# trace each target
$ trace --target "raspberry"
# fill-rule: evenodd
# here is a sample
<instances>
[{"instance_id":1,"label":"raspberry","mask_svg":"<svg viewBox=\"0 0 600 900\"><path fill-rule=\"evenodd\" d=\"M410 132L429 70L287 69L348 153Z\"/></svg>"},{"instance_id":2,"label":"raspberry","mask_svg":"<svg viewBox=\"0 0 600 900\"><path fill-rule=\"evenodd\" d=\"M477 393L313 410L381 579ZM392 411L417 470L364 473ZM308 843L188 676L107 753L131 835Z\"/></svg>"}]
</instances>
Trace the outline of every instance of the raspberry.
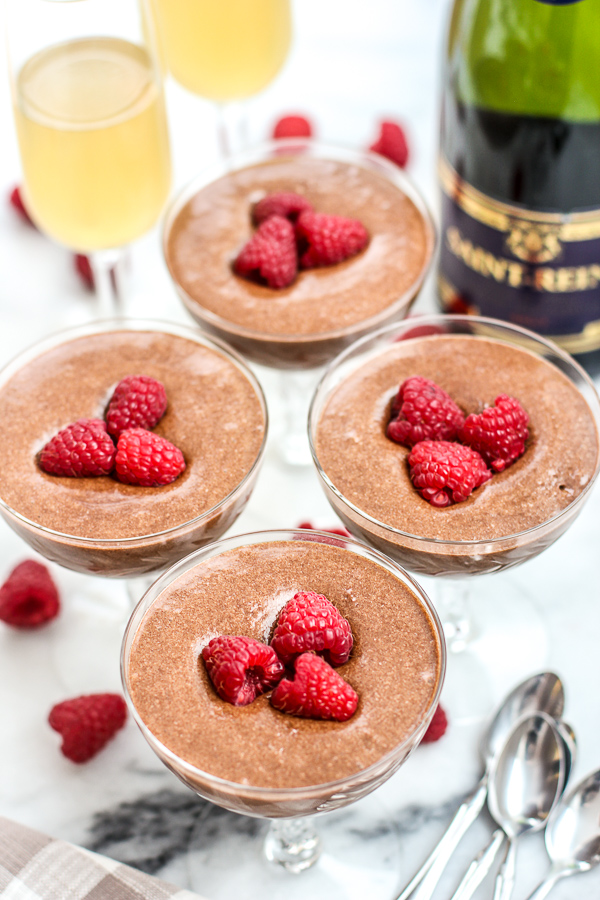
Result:
<instances>
[{"instance_id":1,"label":"raspberry","mask_svg":"<svg viewBox=\"0 0 600 900\"><path fill-rule=\"evenodd\" d=\"M295 656L311 651L322 654L332 666L339 666L348 661L353 644L353 639L350 624L325 596L311 592L299 592L283 607L270 643L273 648L284 664L288 664Z\"/></svg>"},{"instance_id":2,"label":"raspberry","mask_svg":"<svg viewBox=\"0 0 600 900\"><path fill-rule=\"evenodd\" d=\"M336 264L355 255L368 244L368 234L362 223L357 220L333 215L305 211L300 214L296 226L296 235L301 253L300 260L300 267L305 269Z\"/></svg>"},{"instance_id":3,"label":"raspberry","mask_svg":"<svg viewBox=\"0 0 600 900\"><path fill-rule=\"evenodd\" d=\"M73 254L73 260L75 269L86 287L90 290L94 290L95 285L93 272L89 258L89 257L83 254Z\"/></svg>"},{"instance_id":4,"label":"raspberry","mask_svg":"<svg viewBox=\"0 0 600 900\"><path fill-rule=\"evenodd\" d=\"M492 473L488 470L481 456L469 447L457 443L425 440L415 444L408 457L411 478L414 486L421 496L434 506L440 508L463 501L479 486L492 477Z\"/></svg>"},{"instance_id":5,"label":"raspberry","mask_svg":"<svg viewBox=\"0 0 600 900\"><path fill-rule=\"evenodd\" d=\"M348 530L342 527L331 527L327 528L314 526L311 522L307 521L299 523L298 528L302 529L313 530L330 533L337 536L350 537Z\"/></svg>"},{"instance_id":6,"label":"raspberry","mask_svg":"<svg viewBox=\"0 0 600 900\"><path fill-rule=\"evenodd\" d=\"M79 697L61 702L53 707L48 718L49 725L63 737L61 751L67 758L76 763L85 763L99 752L125 723L127 712L125 701L119 694L100 693Z\"/></svg>"},{"instance_id":7,"label":"raspberry","mask_svg":"<svg viewBox=\"0 0 600 900\"><path fill-rule=\"evenodd\" d=\"M167 407L167 398L164 386L154 378L144 375L131 375L124 378L117 384L109 403L106 413L107 431L118 438L122 431L133 428L151 429L160 421Z\"/></svg>"},{"instance_id":8,"label":"raspberry","mask_svg":"<svg viewBox=\"0 0 600 900\"><path fill-rule=\"evenodd\" d=\"M60 610L59 594L47 568L42 564L34 560L25 560L14 568L0 589L0 619L8 625L18 628L35 628L45 624L55 618Z\"/></svg>"},{"instance_id":9,"label":"raspberry","mask_svg":"<svg viewBox=\"0 0 600 900\"><path fill-rule=\"evenodd\" d=\"M185 470L186 464L181 450L164 438L150 431L140 428L133 428L121 433L118 440L115 462L115 472L117 479L123 483L148 487L156 487L171 483Z\"/></svg>"},{"instance_id":10,"label":"raspberry","mask_svg":"<svg viewBox=\"0 0 600 900\"><path fill-rule=\"evenodd\" d=\"M529 435L528 426L529 419L528 415L517 400L506 395L499 395L495 401L495 406L485 408L480 414L472 414L467 417L459 434L460 440L481 454L486 463L496 472L502 471L524 453L526 441Z\"/></svg>"},{"instance_id":11,"label":"raspberry","mask_svg":"<svg viewBox=\"0 0 600 900\"><path fill-rule=\"evenodd\" d=\"M16 185L9 196L9 202L19 215L23 221L35 228L35 224L31 218L27 209L24 204L21 193L20 188Z\"/></svg>"},{"instance_id":12,"label":"raspberry","mask_svg":"<svg viewBox=\"0 0 600 900\"><path fill-rule=\"evenodd\" d=\"M371 145L369 149L387 158L402 168L406 166L409 156L409 152L405 134L402 128L397 122L391 121L384 121L380 123L380 130L379 135L375 143Z\"/></svg>"},{"instance_id":13,"label":"raspberry","mask_svg":"<svg viewBox=\"0 0 600 900\"><path fill-rule=\"evenodd\" d=\"M444 440L449 441L455 438L459 428L463 425L465 417L460 409L448 394L434 382L421 376L411 376L402 383L392 405L392 418L387 427L386 436L392 440L410 447L422 440Z\"/></svg>"},{"instance_id":14,"label":"raspberry","mask_svg":"<svg viewBox=\"0 0 600 900\"><path fill-rule=\"evenodd\" d=\"M305 117L301 115L287 115L279 119L274 126L272 137L276 139L291 137L311 137L313 129L309 120Z\"/></svg>"},{"instance_id":15,"label":"raspberry","mask_svg":"<svg viewBox=\"0 0 600 900\"><path fill-rule=\"evenodd\" d=\"M115 459L116 450L113 442L107 432L104 421L96 419L81 419L61 430L43 447L38 456L38 464L43 471L55 475L72 477L95 476L107 475L112 471Z\"/></svg>"},{"instance_id":16,"label":"raspberry","mask_svg":"<svg viewBox=\"0 0 600 900\"><path fill-rule=\"evenodd\" d=\"M448 725L447 715L441 705L438 705L434 713L430 723L422 739L421 743L431 743L440 739L446 732Z\"/></svg>"},{"instance_id":17,"label":"raspberry","mask_svg":"<svg viewBox=\"0 0 600 900\"><path fill-rule=\"evenodd\" d=\"M270 702L276 709L300 717L344 721L350 718L356 710L358 702L358 696L352 687L323 659L312 653L303 653L295 661L295 675L293 680L285 679L281 680L271 695Z\"/></svg>"},{"instance_id":18,"label":"raspberry","mask_svg":"<svg viewBox=\"0 0 600 900\"><path fill-rule=\"evenodd\" d=\"M281 216L274 215L262 222L252 237L242 249L234 263L234 271L239 275L263 283L272 288L283 288L292 283L297 273L297 258L294 229L291 223Z\"/></svg>"},{"instance_id":19,"label":"raspberry","mask_svg":"<svg viewBox=\"0 0 600 900\"><path fill-rule=\"evenodd\" d=\"M274 215L278 215L291 221L295 222L299 214L305 210L312 210L312 206L306 198L294 192L281 192L272 194L266 196L256 203L251 214L255 225L259 225L268 218Z\"/></svg>"},{"instance_id":20,"label":"raspberry","mask_svg":"<svg viewBox=\"0 0 600 900\"><path fill-rule=\"evenodd\" d=\"M220 698L237 706L243 706L252 702L257 696L274 687L280 680L284 673L283 665L272 648L252 638L241 636L220 636L212 639L201 653L209 676Z\"/></svg>"}]
</instances>

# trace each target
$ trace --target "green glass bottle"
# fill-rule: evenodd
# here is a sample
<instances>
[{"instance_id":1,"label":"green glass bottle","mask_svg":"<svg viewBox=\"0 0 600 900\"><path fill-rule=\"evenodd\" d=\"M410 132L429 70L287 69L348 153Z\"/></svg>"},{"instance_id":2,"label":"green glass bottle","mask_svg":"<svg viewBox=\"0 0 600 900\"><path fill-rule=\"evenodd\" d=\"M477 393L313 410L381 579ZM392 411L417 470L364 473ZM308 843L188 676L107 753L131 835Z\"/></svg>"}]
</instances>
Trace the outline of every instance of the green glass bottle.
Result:
<instances>
[{"instance_id":1,"label":"green glass bottle","mask_svg":"<svg viewBox=\"0 0 600 900\"><path fill-rule=\"evenodd\" d=\"M442 226L439 283L442 305L449 311L471 311L519 324L551 337L585 363L600 346L600 0L455 0L449 30L442 111L440 178L442 189Z\"/></svg>"}]
</instances>

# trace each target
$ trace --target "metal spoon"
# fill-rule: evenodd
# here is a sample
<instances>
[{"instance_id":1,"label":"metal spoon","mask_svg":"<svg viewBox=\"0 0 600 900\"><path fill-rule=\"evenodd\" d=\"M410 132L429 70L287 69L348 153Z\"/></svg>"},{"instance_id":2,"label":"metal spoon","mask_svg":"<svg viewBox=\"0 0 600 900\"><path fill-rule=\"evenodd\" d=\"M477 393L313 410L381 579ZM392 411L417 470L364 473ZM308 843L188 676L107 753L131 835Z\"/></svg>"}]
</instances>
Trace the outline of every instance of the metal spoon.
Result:
<instances>
[{"instance_id":1,"label":"metal spoon","mask_svg":"<svg viewBox=\"0 0 600 900\"><path fill-rule=\"evenodd\" d=\"M550 817L545 835L546 847L552 862L549 874L526 900L544 900L559 879L581 872L589 871L600 863L600 769L588 776L571 790L558 804Z\"/></svg>"},{"instance_id":2,"label":"metal spoon","mask_svg":"<svg viewBox=\"0 0 600 900\"><path fill-rule=\"evenodd\" d=\"M433 894L444 869L461 839L482 810L486 798L489 772L508 735L515 724L523 715L538 711L544 711L553 718L560 718L564 708L564 690L560 678L552 672L545 672L530 677L513 689L498 709L482 739L480 746L480 755L485 768L477 787L461 804L442 838L417 873L395 900L429 900Z\"/></svg>"},{"instance_id":3,"label":"metal spoon","mask_svg":"<svg viewBox=\"0 0 600 900\"><path fill-rule=\"evenodd\" d=\"M507 851L497 876L493 900L509 900L514 885L517 841L525 833L538 831L545 827L550 814L563 792L565 783L567 746L554 720L544 713L537 713L525 717L518 722L510 734L490 774L488 790L488 804L490 812L500 827L494 834L488 846L470 866L451 900L467 900L483 880L504 841L508 839Z\"/></svg>"}]
</instances>

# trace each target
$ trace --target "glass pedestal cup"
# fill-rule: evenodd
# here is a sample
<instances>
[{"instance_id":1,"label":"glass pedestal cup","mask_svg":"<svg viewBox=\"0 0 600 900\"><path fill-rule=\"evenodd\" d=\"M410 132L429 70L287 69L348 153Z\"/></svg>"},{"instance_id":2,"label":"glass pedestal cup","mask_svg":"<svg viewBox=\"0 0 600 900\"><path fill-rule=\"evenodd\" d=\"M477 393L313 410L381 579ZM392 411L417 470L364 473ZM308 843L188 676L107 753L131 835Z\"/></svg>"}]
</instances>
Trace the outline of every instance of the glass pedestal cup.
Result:
<instances>
[{"instance_id":1,"label":"glass pedestal cup","mask_svg":"<svg viewBox=\"0 0 600 900\"><path fill-rule=\"evenodd\" d=\"M36 454L53 434L79 418L102 418L109 399L119 379L130 374L146 374L166 382L168 406L163 422L168 422L170 409L173 413L172 422L177 420L177 395L183 397L182 381L170 396L168 379L160 374L197 367L200 373L204 365L210 377L212 365L218 378L229 372L247 388L262 422L262 434L256 438L256 451L243 474L227 487L224 495L204 509L194 470L195 459L186 458L186 470L166 490L176 491L183 484L197 485L189 499L193 513L185 515L180 522L169 520L166 526L115 537L95 536L82 526L79 533L50 526L27 509L27 515L7 494L7 486L0 477L0 515L35 551L60 566L89 575L126 579L130 599L137 601L149 583L148 576L156 574L195 549L220 537L233 524L250 498L264 455L268 425L266 404L259 382L238 355L220 342L206 337L197 329L166 322L113 319L64 331L45 339L19 354L0 373L0 405L6 414L7 387L18 377L23 401L33 404L28 420L20 409L19 428L27 421L30 433L26 447L21 447L23 465L38 497L54 489L58 492L52 501L62 516L71 492L90 487L89 499L83 494L67 512L85 522L86 509L102 503L102 493L109 493L111 503L116 499L113 516L136 514L136 496L148 498L151 492L165 492L165 487L152 488L124 485L109 476L98 478L61 478L41 472L36 463ZM44 361L70 343L79 350L73 352L73 361L59 369L80 377L81 387L67 402L70 418L64 419L66 406L61 402L55 416L43 404L54 393L64 395L61 374L49 374L44 398L33 398L25 385L32 365L44 367ZM101 349L117 348L122 357L110 372L109 379L98 383L97 397L82 358L90 359L91 341ZM167 342L182 340L180 345L168 343L171 359L166 361L150 358L163 339ZM194 348L189 353L189 361L174 357L174 348L187 349L187 341L202 353L196 357ZM186 413L193 405L198 407L198 418L202 415L202 397L187 396ZM179 415L178 434L187 428L189 441L194 422L184 423ZM163 436L178 444L170 426L165 426ZM136 371L141 358L147 361L146 371ZM167 501L160 500L162 512L167 516ZM232 434L223 435L228 449ZM18 405L13 398L10 402L13 411ZM161 434L161 422L153 430Z\"/></svg>"},{"instance_id":2,"label":"glass pedestal cup","mask_svg":"<svg viewBox=\"0 0 600 900\"><path fill-rule=\"evenodd\" d=\"M301 137L262 144L202 173L181 191L166 213L163 234L163 253L178 295L189 313L204 330L227 342L251 363L257 365L279 433L275 437L280 454L288 464L311 464L305 429L309 400L325 365L354 340L385 324L404 317L417 296L429 268L436 242L433 220L418 190L402 170L377 154L323 145ZM395 217L402 221L409 207L421 230L419 249L404 236L401 249L389 234L373 233L364 219L371 241L361 254L335 266L301 271L291 287L276 291L235 276L231 268L237 255L252 233L251 206L263 195L274 190L263 185L246 191L241 212L236 209L233 236L226 234L231 222L200 194L228 175L235 176L252 166L263 177L280 178L276 190L303 191L307 176L279 176L280 167L308 162L345 166L349 177L377 178L386 188L398 190L398 203L404 204ZM210 241L217 248L210 262L211 272L197 262L196 274L191 251L177 258L173 236L183 221L190 234L205 220L210 223ZM359 192L346 187L343 174L335 176L341 199L320 202L313 183L315 211L358 218L355 199ZM387 270L394 272L392 285L372 280L388 260ZM404 263L410 253L420 254L407 277ZM375 215L373 210L386 204L379 196L369 212L363 199L364 216ZM339 277L345 284L329 294L323 288ZM194 246L210 243L196 237Z\"/></svg>"},{"instance_id":3,"label":"glass pedestal cup","mask_svg":"<svg viewBox=\"0 0 600 900\"><path fill-rule=\"evenodd\" d=\"M367 886L370 900L391 896L398 883L397 836L389 815L380 813L373 823L379 841L365 841L360 831L360 810L368 797L398 770L419 743L438 704L445 673L446 652L441 624L428 598L416 582L396 563L354 539L337 538L329 534L305 530L257 532L226 538L201 549L175 564L152 585L134 610L123 637L120 669L128 706L143 735L155 754L180 780L201 797L232 812L269 821L262 854L257 846L253 860L244 859L243 897L247 900L268 895L276 899L305 897L307 892L337 900L362 897ZM277 566L277 552L289 557L291 543L302 553L336 555L340 551L399 580L416 601L436 653L435 673L424 649L420 649L422 670L418 681L431 689L418 714L399 743L367 767L335 780L306 786L271 787L231 781L198 768L169 746L170 738L156 735L160 728L146 713L143 688L139 687L140 637L147 625L148 615L170 608L167 592L174 586L176 616L166 612L177 633L161 628L162 647L179 645L179 629L186 631L186 585L195 603L202 594L202 566L218 557L217 588L220 592L224 571L234 587L223 589L229 601L240 591L243 598L246 573L229 575L225 554L249 550L269 554L265 567ZM295 731L309 721L274 712L286 721L284 736L272 736L266 749L261 728L269 730L270 722L255 726L256 717L265 716L264 708L254 711L257 701L247 707L234 708L217 698L211 685L194 675L175 686L173 674L179 664L170 652L159 661L172 712L173 690L182 691L191 684L190 693L209 691L210 697L185 701L200 704L197 715L190 715L182 721L201 722L202 740L210 746L225 738L217 733L227 708L242 712L239 749L257 745L268 755L262 769L276 763L280 771L282 761L273 757L280 753L288 762L298 747ZM226 855L220 855L218 848L203 852L192 887L215 899L237 896L242 889L229 853L241 854L245 848L230 847ZM184 669L195 670L205 633L183 639ZM245 611L240 604L239 616L256 628L262 610L252 599ZM331 755L347 753L348 731L334 733ZM359 801L356 821L335 812ZM343 723L310 721L311 726L352 726L353 719ZM274 599L279 610L287 600L285 584ZM360 635L356 636L353 653L365 654ZM204 605L202 623L194 616L193 625L201 630L207 621ZM245 563L247 572L256 571L255 556ZM324 814L325 836L321 842L318 824ZM249 879L247 866L256 868L256 883ZM269 622L277 613L269 596ZM369 716L360 705L354 717ZM278 741L288 742L284 751L277 751ZM373 807L366 807L366 828ZM218 706L216 719L211 711L213 702ZM319 751L312 748L311 752L317 764ZM181 708L174 714L181 723ZM224 608L218 600L218 616ZM315 742L314 731L307 738ZM193 735L187 739L198 744Z\"/></svg>"},{"instance_id":4,"label":"glass pedestal cup","mask_svg":"<svg viewBox=\"0 0 600 900\"><path fill-rule=\"evenodd\" d=\"M580 512L600 472L599 440L600 424L600 400L592 381L578 364L552 342L519 327L477 316L425 316L388 326L356 342L331 363L320 382L311 403L308 430L314 464L329 503L350 533L381 551L419 577L423 576L442 618L450 656L446 691L450 702L456 702L459 718L476 720L489 712L491 681L499 693L516 680L517 674L527 675L546 662L547 636L542 617L524 593L516 596L504 578L475 578L502 572L526 562L553 544L568 528ZM330 459L324 460L318 431L326 406L342 384L347 389L353 375L362 378L370 363L383 360L385 354L405 353L411 342L433 341L445 335L487 339L530 354L543 361L571 384L583 399L591 444L595 438L595 460L584 475L587 480L573 499L539 523L504 534L493 531L479 538L439 537L411 532L397 519L393 525L365 505L363 497L347 495L353 489L340 487L341 476L331 474ZM436 379L432 371L402 371L402 375L382 385L374 402L371 421L373 440L397 455L394 465L406 467L406 482L409 486L407 456L409 451L384 437L392 400L402 380L412 374ZM515 477L541 436L536 433L536 410L528 409L534 430L523 457L476 491L468 501L474 510L479 492L483 494L496 479ZM362 466L365 486L372 477L376 491L394 492L394 481L388 479L389 469L378 469L378 460L373 458ZM511 372L498 370L498 388L482 400L492 406L500 393L520 397L506 388ZM479 369L474 365L463 369L463 377L477 393ZM569 490L568 484L555 485L555 477L538 490ZM411 503L428 504L413 490L403 497ZM340 443L339 452L347 468L355 464L345 456L348 446ZM551 405L554 399L548 385L545 402ZM446 384L438 382L460 403ZM444 516L447 510L436 510L434 514ZM456 510L461 503L446 509ZM355 406L363 401L355 397ZM341 402L335 408L339 414Z\"/></svg>"}]
</instances>

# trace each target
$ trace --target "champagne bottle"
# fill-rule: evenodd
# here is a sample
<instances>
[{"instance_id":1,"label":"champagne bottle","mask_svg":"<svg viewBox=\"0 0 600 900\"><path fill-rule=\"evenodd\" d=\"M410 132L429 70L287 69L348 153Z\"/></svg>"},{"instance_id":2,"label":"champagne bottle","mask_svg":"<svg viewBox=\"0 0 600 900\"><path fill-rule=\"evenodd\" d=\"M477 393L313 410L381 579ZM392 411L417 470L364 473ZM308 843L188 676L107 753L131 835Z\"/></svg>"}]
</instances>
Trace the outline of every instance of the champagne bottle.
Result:
<instances>
[{"instance_id":1,"label":"champagne bottle","mask_svg":"<svg viewBox=\"0 0 600 900\"><path fill-rule=\"evenodd\" d=\"M600 0L455 0L450 22L442 110L441 148L439 165L442 194L442 223L439 288L442 305L448 312L472 312L510 321L549 336L584 362L597 361L600 344Z\"/></svg>"}]
</instances>

